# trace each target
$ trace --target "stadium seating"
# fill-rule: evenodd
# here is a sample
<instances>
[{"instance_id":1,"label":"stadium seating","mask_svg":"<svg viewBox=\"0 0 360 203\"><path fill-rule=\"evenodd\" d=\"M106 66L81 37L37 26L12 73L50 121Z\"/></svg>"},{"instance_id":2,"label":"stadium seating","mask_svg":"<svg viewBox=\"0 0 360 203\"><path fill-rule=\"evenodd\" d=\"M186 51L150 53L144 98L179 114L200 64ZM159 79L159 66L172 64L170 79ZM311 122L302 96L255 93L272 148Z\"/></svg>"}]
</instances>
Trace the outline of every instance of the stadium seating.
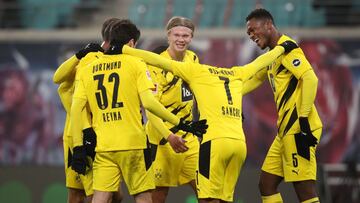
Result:
<instances>
[{"instance_id":1,"label":"stadium seating","mask_svg":"<svg viewBox=\"0 0 360 203\"><path fill-rule=\"evenodd\" d=\"M264 7L272 13L278 27L298 27L308 27L321 26L325 25L325 17L323 8L313 8L313 0L279 0L275 1L271 0L263 0L259 1L247 0L217 0L207 1L185 0L133 0L129 10L129 17L138 25L145 28L162 28L166 22L167 19L176 15L187 17L194 20L200 28L223 27L232 27L237 28L245 26L245 18L251 11L257 7Z\"/></svg>"}]
</instances>

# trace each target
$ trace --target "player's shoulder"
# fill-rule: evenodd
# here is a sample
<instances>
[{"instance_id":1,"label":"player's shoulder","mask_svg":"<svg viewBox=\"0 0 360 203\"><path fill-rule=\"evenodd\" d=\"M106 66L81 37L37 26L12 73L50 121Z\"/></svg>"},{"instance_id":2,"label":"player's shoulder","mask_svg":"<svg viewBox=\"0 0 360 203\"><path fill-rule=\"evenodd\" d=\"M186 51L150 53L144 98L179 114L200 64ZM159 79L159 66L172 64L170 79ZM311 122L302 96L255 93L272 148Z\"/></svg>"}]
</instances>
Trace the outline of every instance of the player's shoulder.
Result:
<instances>
[{"instance_id":1,"label":"player's shoulder","mask_svg":"<svg viewBox=\"0 0 360 203\"><path fill-rule=\"evenodd\" d=\"M90 63L95 60L100 58L100 57L104 55L103 52L91 52L89 53L84 57L80 60L79 65L80 66L88 65Z\"/></svg>"},{"instance_id":2,"label":"player's shoulder","mask_svg":"<svg viewBox=\"0 0 360 203\"><path fill-rule=\"evenodd\" d=\"M187 49L186 54L188 57L188 58L194 62L199 62L198 56L197 55L194 51L190 50L188 50Z\"/></svg>"},{"instance_id":3,"label":"player's shoulder","mask_svg":"<svg viewBox=\"0 0 360 203\"><path fill-rule=\"evenodd\" d=\"M145 62L142 58L126 54L121 54L121 59L122 63L127 63L135 65L143 65Z\"/></svg>"}]
</instances>

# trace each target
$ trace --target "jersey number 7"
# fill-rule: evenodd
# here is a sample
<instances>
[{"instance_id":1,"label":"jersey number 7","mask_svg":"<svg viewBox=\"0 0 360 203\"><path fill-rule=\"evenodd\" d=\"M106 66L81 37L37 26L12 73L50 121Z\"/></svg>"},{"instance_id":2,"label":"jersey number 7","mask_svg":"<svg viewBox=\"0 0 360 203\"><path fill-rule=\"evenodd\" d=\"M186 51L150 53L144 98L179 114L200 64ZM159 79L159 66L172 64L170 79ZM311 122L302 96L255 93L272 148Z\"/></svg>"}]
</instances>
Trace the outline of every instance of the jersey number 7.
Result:
<instances>
[{"instance_id":1,"label":"jersey number 7","mask_svg":"<svg viewBox=\"0 0 360 203\"><path fill-rule=\"evenodd\" d=\"M231 105L233 104L232 98L229 86L229 83L230 81L228 77L219 76L219 79L224 81L224 86L226 93L228 101L228 104Z\"/></svg>"}]
</instances>

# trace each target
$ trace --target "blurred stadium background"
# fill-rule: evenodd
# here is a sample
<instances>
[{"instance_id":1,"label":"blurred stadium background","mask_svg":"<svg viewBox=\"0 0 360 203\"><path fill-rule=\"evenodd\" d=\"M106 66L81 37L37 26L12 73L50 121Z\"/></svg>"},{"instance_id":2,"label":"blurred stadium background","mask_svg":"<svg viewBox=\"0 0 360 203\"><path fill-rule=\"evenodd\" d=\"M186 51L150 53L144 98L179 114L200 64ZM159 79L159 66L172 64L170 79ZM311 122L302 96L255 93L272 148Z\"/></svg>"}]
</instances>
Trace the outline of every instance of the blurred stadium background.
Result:
<instances>
[{"instance_id":1,"label":"blurred stadium background","mask_svg":"<svg viewBox=\"0 0 360 203\"><path fill-rule=\"evenodd\" d=\"M360 99L360 0L0 0L0 202L33 203L53 203L66 201L66 190L64 185L62 139L62 132L65 115L56 91L57 86L52 83L52 75L61 62L87 43L101 41L100 29L103 21L110 17L129 18L141 28L142 34L139 46L147 50L166 43L165 24L171 16L179 15L191 18L197 26L191 48L198 54L201 62L224 67L246 64L262 52L246 37L245 20L248 13L256 7L263 7L272 12L279 30L296 38L313 66L319 79L319 85L316 103L324 125L322 140L318 147L319 179L319 192L323 203L360 203L359 177L360 173ZM275 125L276 113L268 83L244 98L245 130L248 148L248 158L236 189L235 202L240 203L260 202L257 186L259 171L263 158L276 133ZM168 202L196 202L189 187L181 187L171 191ZM296 202L295 194L290 185L280 185L285 202ZM132 198L126 196L125 202L133 202Z\"/></svg>"}]
</instances>

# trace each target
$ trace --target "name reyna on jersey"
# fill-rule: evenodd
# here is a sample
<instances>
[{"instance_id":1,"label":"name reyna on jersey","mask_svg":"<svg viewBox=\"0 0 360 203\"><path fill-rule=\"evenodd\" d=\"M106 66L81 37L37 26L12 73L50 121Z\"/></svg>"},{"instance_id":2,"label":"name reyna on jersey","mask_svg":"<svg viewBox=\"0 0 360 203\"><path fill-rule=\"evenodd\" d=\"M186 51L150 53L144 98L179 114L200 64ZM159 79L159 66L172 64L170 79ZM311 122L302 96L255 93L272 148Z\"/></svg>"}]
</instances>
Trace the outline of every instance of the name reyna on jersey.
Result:
<instances>
[{"instance_id":1,"label":"name reyna on jersey","mask_svg":"<svg viewBox=\"0 0 360 203\"><path fill-rule=\"evenodd\" d=\"M97 64L93 66L93 70L92 72L94 73L100 71L105 71L110 70L117 69L121 68L121 61L114 61L116 62L104 63Z\"/></svg>"},{"instance_id":2,"label":"name reyna on jersey","mask_svg":"<svg viewBox=\"0 0 360 203\"><path fill-rule=\"evenodd\" d=\"M241 119L241 110L242 109L231 106L223 106L221 107L222 113L225 116L233 117L239 119Z\"/></svg>"},{"instance_id":3,"label":"name reyna on jersey","mask_svg":"<svg viewBox=\"0 0 360 203\"><path fill-rule=\"evenodd\" d=\"M120 111L115 111L111 112L106 112L102 113L103 121L104 122L108 122L113 121L122 120L121 114Z\"/></svg>"}]
</instances>

